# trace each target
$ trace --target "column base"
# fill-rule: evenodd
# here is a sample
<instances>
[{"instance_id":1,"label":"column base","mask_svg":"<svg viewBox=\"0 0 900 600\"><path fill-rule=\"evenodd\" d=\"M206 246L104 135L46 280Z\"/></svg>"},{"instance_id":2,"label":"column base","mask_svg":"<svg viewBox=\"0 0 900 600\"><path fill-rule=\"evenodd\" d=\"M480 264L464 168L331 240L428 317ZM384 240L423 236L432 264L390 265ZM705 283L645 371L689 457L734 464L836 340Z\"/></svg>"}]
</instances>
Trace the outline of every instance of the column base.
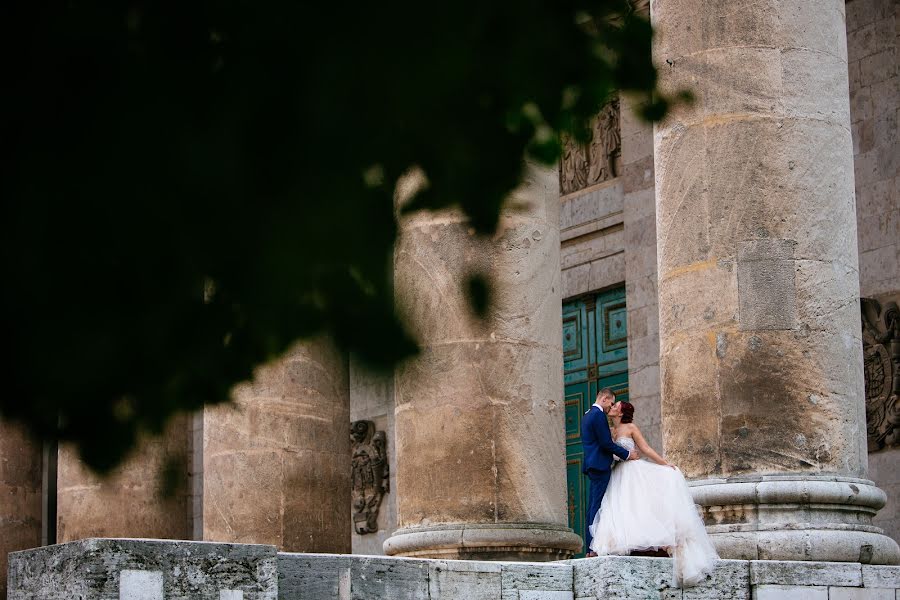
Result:
<instances>
[{"instance_id":1,"label":"column base","mask_svg":"<svg viewBox=\"0 0 900 600\"><path fill-rule=\"evenodd\" d=\"M699 480L689 483L695 502L701 506L707 530L722 558L750 560L794 560L840 562L857 562L865 564L900 564L900 546L879 528L872 525L872 519L886 501L886 495L869 480L839 477L786 475Z\"/></svg>"},{"instance_id":2,"label":"column base","mask_svg":"<svg viewBox=\"0 0 900 600\"><path fill-rule=\"evenodd\" d=\"M511 523L471 524L456 523L421 527L400 529L384 542L384 550L387 555L409 557L472 560L520 561L537 562L569 559L582 549L583 540L569 528L564 526L540 523Z\"/></svg>"}]
</instances>

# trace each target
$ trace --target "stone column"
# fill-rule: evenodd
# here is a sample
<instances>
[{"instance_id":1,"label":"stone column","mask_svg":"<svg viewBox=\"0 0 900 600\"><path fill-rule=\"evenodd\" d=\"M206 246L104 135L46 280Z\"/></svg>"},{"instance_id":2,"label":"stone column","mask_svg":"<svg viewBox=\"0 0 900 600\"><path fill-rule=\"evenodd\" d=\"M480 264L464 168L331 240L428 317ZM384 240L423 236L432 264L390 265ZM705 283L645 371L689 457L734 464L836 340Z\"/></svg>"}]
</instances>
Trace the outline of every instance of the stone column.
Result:
<instances>
[{"instance_id":1,"label":"stone column","mask_svg":"<svg viewBox=\"0 0 900 600\"><path fill-rule=\"evenodd\" d=\"M351 540L349 380L347 362L326 340L299 342L285 357L258 370L253 381L235 388L235 403L205 410L198 432L203 444L195 457L195 477L202 478L195 499L195 535L202 540L271 544L283 551L349 553Z\"/></svg>"},{"instance_id":2,"label":"stone column","mask_svg":"<svg viewBox=\"0 0 900 600\"><path fill-rule=\"evenodd\" d=\"M101 477L92 472L79 460L76 450L71 445L60 445L58 459L57 494L57 539L59 543L94 537L158 538L165 539L191 539L188 485L189 419L180 415L173 418L162 435L143 437L137 447L123 463L106 476Z\"/></svg>"},{"instance_id":3,"label":"stone column","mask_svg":"<svg viewBox=\"0 0 900 600\"><path fill-rule=\"evenodd\" d=\"M31 440L21 427L12 423L0 421L0 598L6 598L7 556L10 552L39 547L42 541L42 455L40 444Z\"/></svg>"},{"instance_id":4,"label":"stone column","mask_svg":"<svg viewBox=\"0 0 900 600\"><path fill-rule=\"evenodd\" d=\"M694 106L679 110L655 130L655 143L663 435L666 454L693 482L695 498L704 508L708 527L723 558L897 563L898 545L870 523L886 495L867 479L857 244L843 0L653 0L653 20L659 31L656 57L667 89L690 88L698 98Z\"/></svg>"},{"instance_id":5,"label":"stone column","mask_svg":"<svg viewBox=\"0 0 900 600\"><path fill-rule=\"evenodd\" d=\"M496 560L550 560L568 557L581 548L581 539L567 527L561 335L561 313L558 182L555 171L532 169L525 185L514 196L493 240L479 240L458 212L418 213L404 220L395 259L396 293L423 346L421 356L397 370L395 381L395 417L397 456L398 530L383 545L387 555ZM484 322L470 312L463 282L469 272L488 272L494 286L494 302Z\"/></svg>"}]
</instances>

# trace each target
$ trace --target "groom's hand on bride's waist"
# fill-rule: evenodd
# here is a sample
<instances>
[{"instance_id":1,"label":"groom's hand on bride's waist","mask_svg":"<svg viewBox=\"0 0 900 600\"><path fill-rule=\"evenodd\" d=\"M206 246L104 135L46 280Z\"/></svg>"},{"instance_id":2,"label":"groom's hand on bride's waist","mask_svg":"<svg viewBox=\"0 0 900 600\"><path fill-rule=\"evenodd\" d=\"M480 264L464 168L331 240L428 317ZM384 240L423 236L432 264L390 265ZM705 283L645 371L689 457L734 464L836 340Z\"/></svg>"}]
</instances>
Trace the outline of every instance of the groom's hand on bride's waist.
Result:
<instances>
[{"instance_id":1,"label":"groom's hand on bride's waist","mask_svg":"<svg viewBox=\"0 0 900 600\"><path fill-rule=\"evenodd\" d=\"M629 452L628 460L636 460L640 459L640 455L638 451L637 450L633 450Z\"/></svg>"}]
</instances>

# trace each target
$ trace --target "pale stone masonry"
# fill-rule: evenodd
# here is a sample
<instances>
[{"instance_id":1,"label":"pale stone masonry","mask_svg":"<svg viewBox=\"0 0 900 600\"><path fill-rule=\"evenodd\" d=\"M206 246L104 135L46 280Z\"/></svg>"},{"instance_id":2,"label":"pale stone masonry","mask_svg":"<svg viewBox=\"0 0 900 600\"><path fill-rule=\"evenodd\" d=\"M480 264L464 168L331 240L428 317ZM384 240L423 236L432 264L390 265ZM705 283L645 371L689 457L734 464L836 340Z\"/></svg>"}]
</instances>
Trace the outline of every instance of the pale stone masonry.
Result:
<instances>
[{"instance_id":1,"label":"pale stone masonry","mask_svg":"<svg viewBox=\"0 0 900 600\"><path fill-rule=\"evenodd\" d=\"M230 600L385 600L725 600L896 600L900 593L900 567L884 567L847 563L726 560L718 561L712 574L694 588L674 588L672 559L625 557L607 557L546 563L438 560L349 555L277 553L274 546L169 541L92 539L11 554L9 600Z\"/></svg>"},{"instance_id":2,"label":"pale stone masonry","mask_svg":"<svg viewBox=\"0 0 900 600\"><path fill-rule=\"evenodd\" d=\"M57 496L58 502L57 541L64 542L90 537L118 536L126 532L130 535L152 538L182 539L191 538L190 493L184 480L176 477L173 482L173 489L163 489L166 469L177 472L185 469L189 458L187 454L190 418L180 414L172 420L160 435L146 437L140 440L137 450L105 478L94 474L78 459L75 449L66 444L59 448Z\"/></svg>"},{"instance_id":3,"label":"pale stone masonry","mask_svg":"<svg viewBox=\"0 0 900 600\"><path fill-rule=\"evenodd\" d=\"M202 540L276 544L280 549L297 551L322 550L337 552L350 552L350 495L349 388L347 360L325 339L297 343L283 358L256 371L253 382L238 386L234 392L235 404L204 409L202 460L203 470L202 500Z\"/></svg>"},{"instance_id":4,"label":"pale stone masonry","mask_svg":"<svg viewBox=\"0 0 900 600\"><path fill-rule=\"evenodd\" d=\"M669 90L692 89L696 103L678 108L656 127L654 142L656 189L663 436L667 457L680 466L692 482L695 499L704 509L707 527L722 557L851 561L897 564L900 548L870 522L886 495L868 480L857 242L844 9L844 0L745 3L668 0L651 3L651 14L660 34L655 53L662 64L663 85Z\"/></svg>"},{"instance_id":5,"label":"pale stone masonry","mask_svg":"<svg viewBox=\"0 0 900 600\"><path fill-rule=\"evenodd\" d=\"M395 427L397 438L398 529L384 544L385 554L441 558L544 560L569 557L581 548L581 539L567 527L563 418L561 357L562 353L558 186L556 174L550 169L530 167L524 183L512 196L493 239L478 239L457 211L439 211L405 216L395 254L395 283L402 313L408 317L424 347L419 356L398 368L395 377ZM480 318L470 309L464 280L472 272L491 276L494 299L488 314Z\"/></svg>"},{"instance_id":6,"label":"pale stone masonry","mask_svg":"<svg viewBox=\"0 0 900 600\"><path fill-rule=\"evenodd\" d=\"M893 0L851 0L847 5L847 35L851 117L854 154L861 295L882 302L900 302L900 42L900 3ZM900 450L896 447L869 453L869 475L887 494L887 503L874 519L874 523L895 539L900 539Z\"/></svg>"},{"instance_id":7,"label":"pale stone masonry","mask_svg":"<svg viewBox=\"0 0 900 600\"><path fill-rule=\"evenodd\" d=\"M559 315L552 306L624 286L627 312L629 396L647 440L700 480L694 489L712 531L750 558L795 557L879 561L892 550L877 531L900 538L900 447L866 452L860 394L859 315L852 315L855 296L900 303L900 4L895 0L766 0L758 2L659 0L653 6L661 34L658 61L664 76L681 73L698 94L697 119L683 119L685 137L704 132L705 139L672 163L670 150L654 146L654 128L635 119L629 97L619 97L618 134L607 137L615 168L588 178L584 188L560 196L546 173L544 200L558 200L559 225L539 224L540 239L517 234L484 251L522 297L502 296L499 317L534 318L507 347L482 330L469 339L482 349L386 377L371 377L339 356L293 354L261 370L255 382L238 388L235 408L213 408L171 425L164 437L146 444L105 483L84 472L66 447L60 452L58 477L16 426L0 423L0 591L4 583L6 552L46 543L49 496L58 489L60 540L92 536L145 536L267 543L293 551L381 553L387 540L407 542L399 552L440 550L443 556L484 557L457 551L468 542L525 548L574 545L566 526L558 364ZM350 534L348 425L361 418L385 432L391 490L382 500L377 533ZM739 562L722 566L720 581L746 581L756 598L887 598L892 571L861 566L862 580L803 579L798 573L754 578ZM665 572L665 563L608 560L574 565L575 582L621 569L636 575L604 588L603 597L682 597L681 593L652 583ZM680 388L697 388L699 398L662 408L661 394L673 383L660 369L660 312L663 320L663 370L672 369L671 355L685 364ZM455 296L453 317L440 324L426 311L426 351L458 342L446 333L464 321L464 302ZM600 598L600 591L578 587L517 590L520 599ZM694 272L671 257L692 243L713 249ZM474 360L483 349L532 345L541 367L510 353ZM176 498L159 499L159 472L174 465L179 492ZM413 563L343 560L359 576ZM670 284L702 273L719 273L729 280L678 289ZM785 529L762 544L745 544L747 529ZM494 582L498 571L475 566L459 580ZM685 204L672 211L672 187L695 185ZM523 272L510 256L537 252L546 252ZM732 360L715 385L709 385L710 362ZM405 250L409 256L434 260L441 250L424 246ZM848 525L827 544L815 532L823 526ZM416 549L395 530L420 525ZM440 237L442 224L427 215L420 231ZM157 575L137 574L125 578L149 590ZM341 575L339 593L368 589ZM547 304L530 313L544 285L552 290ZM712 212L689 213L707 193ZM715 443L700 443L704 428L717 431ZM223 587L216 598L237 598L240 590ZM813 510L793 510L813 498L824 500ZM400 287L432 284L406 280L399 262ZM458 408L481 416L453 422ZM683 597L715 597L701 586ZM666 27L688 27L692 32L668 35ZM423 289L421 297L437 301L435 290ZM714 329L732 315L734 328ZM428 580L428 595L445 593ZM785 394L768 394L774 380ZM448 518L451 503L463 506ZM663 449L662 426L670 432Z\"/></svg>"}]
</instances>

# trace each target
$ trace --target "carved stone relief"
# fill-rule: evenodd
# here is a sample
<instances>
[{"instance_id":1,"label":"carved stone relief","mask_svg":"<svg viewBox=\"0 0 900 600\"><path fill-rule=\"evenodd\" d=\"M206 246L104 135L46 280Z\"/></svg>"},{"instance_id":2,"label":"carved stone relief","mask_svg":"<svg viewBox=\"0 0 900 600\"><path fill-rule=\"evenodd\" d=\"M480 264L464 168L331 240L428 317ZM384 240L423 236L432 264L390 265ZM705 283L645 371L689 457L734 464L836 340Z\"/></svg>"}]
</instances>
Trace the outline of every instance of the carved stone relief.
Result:
<instances>
[{"instance_id":1,"label":"carved stone relief","mask_svg":"<svg viewBox=\"0 0 900 600\"><path fill-rule=\"evenodd\" d=\"M376 431L373 421L360 420L351 423L352 485L352 504L354 528L357 534L375 533L378 529L377 520L382 499L385 494L389 492L389 466L386 448L386 436L384 431Z\"/></svg>"},{"instance_id":2,"label":"carved stone relief","mask_svg":"<svg viewBox=\"0 0 900 600\"><path fill-rule=\"evenodd\" d=\"M568 136L562 136L563 152L560 167L560 192L565 195L616 177L618 173L618 163L621 152L621 144L619 110L619 100L615 99L606 105L591 123L591 140L586 144L579 144Z\"/></svg>"},{"instance_id":3,"label":"carved stone relief","mask_svg":"<svg viewBox=\"0 0 900 600\"><path fill-rule=\"evenodd\" d=\"M877 300L862 298L861 302L867 425L868 448L871 453L883 448L900 444L900 310L896 301L887 302L882 306Z\"/></svg>"}]
</instances>

